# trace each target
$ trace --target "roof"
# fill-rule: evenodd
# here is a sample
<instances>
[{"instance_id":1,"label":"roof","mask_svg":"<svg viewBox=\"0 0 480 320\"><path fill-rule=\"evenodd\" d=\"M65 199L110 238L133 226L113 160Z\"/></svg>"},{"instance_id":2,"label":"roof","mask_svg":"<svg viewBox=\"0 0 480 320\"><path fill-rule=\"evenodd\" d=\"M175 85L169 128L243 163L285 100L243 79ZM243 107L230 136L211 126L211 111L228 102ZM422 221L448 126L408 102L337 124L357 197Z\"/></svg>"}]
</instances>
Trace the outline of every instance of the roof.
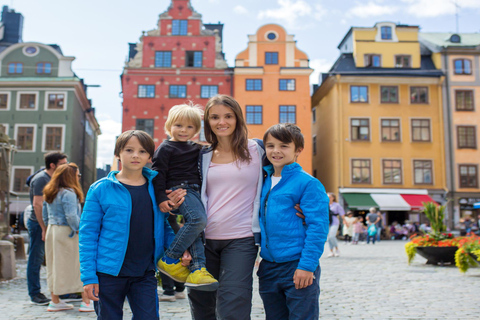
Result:
<instances>
[{"instance_id":1,"label":"roof","mask_svg":"<svg viewBox=\"0 0 480 320\"><path fill-rule=\"evenodd\" d=\"M48 46L52 47L55 50L63 56L63 53L59 45L55 44L49 44Z\"/></svg>"},{"instance_id":2,"label":"roof","mask_svg":"<svg viewBox=\"0 0 480 320\"><path fill-rule=\"evenodd\" d=\"M470 47L476 47L480 45L480 33L425 33L421 32L419 35L419 39L420 41L424 40L436 46L441 48L450 47L457 47L461 48ZM452 35L458 35L461 39L459 43L451 42L450 39Z\"/></svg>"}]
</instances>

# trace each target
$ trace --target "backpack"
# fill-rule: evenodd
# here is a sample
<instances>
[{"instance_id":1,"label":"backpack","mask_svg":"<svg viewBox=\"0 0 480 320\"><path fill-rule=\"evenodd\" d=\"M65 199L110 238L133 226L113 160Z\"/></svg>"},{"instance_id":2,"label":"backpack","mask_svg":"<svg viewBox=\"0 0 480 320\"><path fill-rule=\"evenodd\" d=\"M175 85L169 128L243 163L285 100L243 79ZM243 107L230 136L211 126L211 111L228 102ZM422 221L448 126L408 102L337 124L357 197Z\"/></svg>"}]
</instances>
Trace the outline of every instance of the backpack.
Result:
<instances>
[{"instance_id":1,"label":"backpack","mask_svg":"<svg viewBox=\"0 0 480 320\"><path fill-rule=\"evenodd\" d=\"M370 224L370 225L367 230L368 234L368 236L375 236L377 232L377 228L376 228L375 224Z\"/></svg>"},{"instance_id":2,"label":"backpack","mask_svg":"<svg viewBox=\"0 0 480 320\"><path fill-rule=\"evenodd\" d=\"M333 220L333 216L338 216L338 214L333 212L329 207L329 225L332 225Z\"/></svg>"}]
</instances>

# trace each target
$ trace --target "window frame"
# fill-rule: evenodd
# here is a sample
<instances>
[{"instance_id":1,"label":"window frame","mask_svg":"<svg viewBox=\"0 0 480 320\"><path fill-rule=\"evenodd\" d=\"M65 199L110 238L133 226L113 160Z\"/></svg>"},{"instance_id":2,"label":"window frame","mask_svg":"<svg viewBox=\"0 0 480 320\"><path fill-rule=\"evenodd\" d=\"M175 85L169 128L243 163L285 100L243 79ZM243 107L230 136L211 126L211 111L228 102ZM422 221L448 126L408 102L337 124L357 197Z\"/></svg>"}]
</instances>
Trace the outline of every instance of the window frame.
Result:
<instances>
[{"instance_id":1,"label":"window frame","mask_svg":"<svg viewBox=\"0 0 480 320\"><path fill-rule=\"evenodd\" d=\"M410 86L410 96L409 94L410 100L409 98L410 104L429 104L429 87L427 86ZM426 100L427 101L423 102L412 101L412 96L414 92L412 91L416 90L420 90L418 89L426 89ZM417 94L417 97L420 97L420 94Z\"/></svg>"},{"instance_id":2,"label":"window frame","mask_svg":"<svg viewBox=\"0 0 480 320\"><path fill-rule=\"evenodd\" d=\"M297 108L296 110L296 105L279 105L279 123L289 123L296 124L297 116L297 112L296 114ZM289 110L281 112L282 107L287 107L288 110L291 107L295 108L294 109L293 113ZM287 119L288 120L284 122L281 121L282 117L282 115L286 115ZM289 120L290 120L290 115L292 115L292 113L296 121L287 121Z\"/></svg>"},{"instance_id":3,"label":"window frame","mask_svg":"<svg viewBox=\"0 0 480 320\"><path fill-rule=\"evenodd\" d=\"M312 138L312 154L315 155L317 154L317 138L316 140L317 136L315 135L313 135Z\"/></svg>"},{"instance_id":4,"label":"window frame","mask_svg":"<svg viewBox=\"0 0 480 320\"><path fill-rule=\"evenodd\" d=\"M67 91L46 91L45 94L45 99L44 110L47 111L63 111L67 110ZM58 95L62 94L64 95L63 102L63 106L60 110L60 108L56 109L49 108L49 96L55 94L53 95Z\"/></svg>"},{"instance_id":5,"label":"window frame","mask_svg":"<svg viewBox=\"0 0 480 320\"><path fill-rule=\"evenodd\" d=\"M220 86L216 85L201 85L200 88L200 98L204 99L208 99L218 94L219 91L218 87ZM207 87L209 94L208 96L204 96L203 93L203 89L205 88ZM211 91L212 88L215 88L216 93L212 95L210 91Z\"/></svg>"},{"instance_id":6,"label":"window frame","mask_svg":"<svg viewBox=\"0 0 480 320\"><path fill-rule=\"evenodd\" d=\"M312 110L312 123L316 123L316 107L313 107Z\"/></svg>"},{"instance_id":7,"label":"window frame","mask_svg":"<svg viewBox=\"0 0 480 320\"><path fill-rule=\"evenodd\" d=\"M245 108L245 120L247 125L262 125L263 123L263 105L246 105ZM254 117L258 114L260 114L260 123L256 123L255 121L256 117ZM249 107L254 109L258 107L260 107L260 112L259 112L256 110L252 110L248 111ZM248 121L249 117L249 115L253 116L254 122L250 122Z\"/></svg>"},{"instance_id":8,"label":"window frame","mask_svg":"<svg viewBox=\"0 0 480 320\"><path fill-rule=\"evenodd\" d=\"M477 149L477 147L476 126L472 125L457 125L456 127L457 149ZM467 145L469 144L461 145L460 140L460 129L473 129L473 131L474 131L472 136L474 145L473 146ZM467 141L469 140L466 133L464 140Z\"/></svg>"},{"instance_id":9,"label":"window frame","mask_svg":"<svg viewBox=\"0 0 480 320\"><path fill-rule=\"evenodd\" d=\"M380 103L383 104L399 104L399 86L380 86ZM383 101L383 94L382 92L383 88L387 88L390 89L395 88L396 90L396 101ZM391 97L391 93L389 90L388 94L389 98Z\"/></svg>"},{"instance_id":10,"label":"window frame","mask_svg":"<svg viewBox=\"0 0 480 320\"><path fill-rule=\"evenodd\" d=\"M371 133L370 118L350 118L350 141L353 142L370 142L371 140ZM354 139L354 134L353 136L354 131L354 127L352 122L355 120L359 120L360 122L359 126L358 127L358 137L362 136L361 135L360 132L360 128L365 127L365 126L361 124L362 119L363 120L366 120L368 123L367 127L368 129L368 138L366 139L359 139L361 138Z\"/></svg>"},{"instance_id":11,"label":"window frame","mask_svg":"<svg viewBox=\"0 0 480 320\"><path fill-rule=\"evenodd\" d=\"M351 184L372 184L372 160L369 158L352 158L350 162L351 172ZM359 168L359 169L363 169L367 168L367 167L359 166L354 166L354 162L357 161L368 161L368 177L368 182L355 182L354 179L354 169Z\"/></svg>"},{"instance_id":12,"label":"window frame","mask_svg":"<svg viewBox=\"0 0 480 320\"><path fill-rule=\"evenodd\" d=\"M24 66L22 62L20 62L12 61L7 64L7 74L10 75L19 74L23 74L24 72ZM14 72L10 72L10 67L13 63L14 65ZM17 72L18 66L22 67L21 68L21 72Z\"/></svg>"},{"instance_id":13,"label":"window frame","mask_svg":"<svg viewBox=\"0 0 480 320\"><path fill-rule=\"evenodd\" d=\"M390 26L381 26L380 29L381 40L393 40L393 28ZM384 30L389 30L389 37L387 33L387 37L384 37Z\"/></svg>"},{"instance_id":14,"label":"window frame","mask_svg":"<svg viewBox=\"0 0 480 320\"><path fill-rule=\"evenodd\" d=\"M380 54L364 54L364 67L379 68L383 67L382 66L382 55ZM374 59L377 58L379 59L379 63L378 65L374 65Z\"/></svg>"},{"instance_id":15,"label":"window frame","mask_svg":"<svg viewBox=\"0 0 480 320\"><path fill-rule=\"evenodd\" d=\"M399 55L395 55L394 60L395 64L395 68L411 68L412 62L412 57L411 55L401 54ZM403 62L403 58L408 58L408 64L406 65L405 66ZM397 58L402 58L402 62L401 64L397 64Z\"/></svg>"},{"instance_id":16,"label":"window frame","mask_svg":"<svg viewBox=\"0 0 480 320\"><path fill-rule=\"evenodd\" d=\"M38 111L39 99L39 92L37 91L18 91L17 93L16 110L19 111ZM31 109L27 108L28 109L20 108L21 102L21 96L23 95L35 95L35 108Z\"/></svg>"},{"instance_id":17,"label":"window frame","mask_svg":"<svg viewBox=\"0 0 480 320\"><path fill-rule=\"evenodd\" d=\"M465 111L469 112L471 111L475 111L475 107L474 90L462 89L460 90L454 90L455 92L455 97L454 95L455 101L455 111L459 111L461 112ZM471 107L470 109L466 108L459 108L458 99L458 95L461 93L465 94L464 95L464 101L466 106L466 93L470 93L471 95Z\"/></svg>"},{"instance_id":18,"label":"window frame","mask_svg":"<svg viewBox=\"0 0 480 320\"><path fill-rule=\"evenodd\" d=\"M265 54L264 59L265 57L265 65L278 65L279 63L279 52L277 51L266 51Z\"/></svg>"},{"instance_id":19,"label":"window frame","mask_svg":"<svg viewBox=\"0 0 480 320\"><path fill-rule=\"evenodd\" d=\"M166 51L158 50L160 51L155 51L154 60L154 67L157 68L171 68L172 66L172 51L170 51L164 50ZM164 65L165 59L164 55L168 53L170 56L169 60L169 64L168 66ZM160 57L156 56L160 54L162 54L162 58L158 58ZM159 61L163 63L157 64L157 63Z\"/></svg>"},{"instance_id":20,"label":"window frame","mask_svg":"<svg viewBox=\"0 0 480 320\"><path fill-rule=\"evenodd\" d=\"M45 61L41 61L37 63L36 64L35 69L35 73L38 75L50 75L52 74L53 64L52 62ZM45 72L45 64L50 64L50 72ZM38 72L38 68L40 64L43 64L42 71L43 72Z\"/></svg>"},{"instance_id":21,"label":"window frame","mask_svg":"<svg viewBox=\"0 0 480 320\"><path fill-rule=\"evenodd\" d=\"M279 91L296 91L296 79L279 79ZM289 81L293 81L293 89L289 89ZM284 83L284 87L282 90L282 81Z\"/></svg>"},{"instance_id":22,"label":"window frame","mask_svg":"<svg viewBox=\"0 0 480 320\"><path fill-rule=\"evenodd\" d=\"M382 183L385 185L402 185L403 183L403 166L402 159L382 159ZM400 164L400 168L399 166L400 172L400 182L386 182L385 177L385 170L389 168L391 169L395 169L397 167L386 167L385 164L386 161L398 161Z\"/></svg>"},{"instance_id":23,"label":"window frame","mask_svg":"<svg viewBox=\"0 0 480 320\"><path fill-rule=\"evenodd\" d=\"M137 89L137 98L142 99L154 99L156 96L156 86L153 84L138 84ZM145 87L145 96L141 96L140 94L141 90L141 87ZM148 89L153 87L153 96L149 96L148 93L149 92Z\"/></svg>"},{"instance_id":24,"label":"window frame","mask_svg":"<svg viewBox=\"0 0 480 320\"><path fill-rule=\"evenodd\" d=\"M169 85L169 98L180 99L188 98L187 97L187 85ZM184 88L185 96L178 96L178 93L176 96L172 95L172 89L175 87L177 87L177 93L179 88Z\"/></svg>"},{"instance_id":25,"label":"window frame","mask_svg":"<svg viewBox=\"0 0 480 320\"><path fill-rule=\"evenodd\" d=\"M135 121L135 129L138 130L142 130L144 131L152 137L152 139L154 138L155 128L155 119L153 118L136 118ZM151 130L152 134L148 133L150 132L144 129L147 128L147 126L140 127L138 123L138 121L145 121L147 120L152 121L152 123Z\"/></svg>"},{"instance_id":26,"label":"window frame","mask_svg":"<svg viewBox=\"0 0 480 320\"><path fill-rule=\"evenodd\" d=\"M30 194L29 193L29 188L25 186L23 187L26 188L26 191L22 192L23 191L16 191L14 187L15 185L16 172L14 172L18 169L29 169L30 171L30 175L34 173L34 166L28 166L14 165L11 167L12 177L10 183L10 190L11 190L19 194L26 195Z\"/></svg>"},{"instance_id":27,"label":"window frame","mask_svg":"<svg viewBox=\"0 0 480 320\"><path fill-rule=\"evenodd\" d=\"M350 85L350 103L361 104L368 104L369 102L369 89L368 85ZM359 101L354 101L353 98L352 90L357 87L359 99L361 95L360 92L360 88L364 88L362 87L366 88L366 101L362 101L358 100Z\"/></svg>"},{"instance_id":28,"label":"window frame","mask_svg":"<svg viewBox=\"0 0 480 320\"><path fill-rule=\"evenodd\" d=\"M0 111L8 111L10 110L11 98L11 92L7 91L0 91L0 95L5 95L7 96L6 107L7 108L0 108Z\"/></svg>"},{"instance_id":29,"label":"window frame","mask_svg":"<svg viewBox=\"0 0 480 320\"><path fill-rule=\"evenodd\" d=\"M66 124L43 124L42 131L42 146L41 148L42 152L52 152L50 151L59 152L64 152L65 148ZM48 128L62 128L61 143L61 149L47 149L47 132Z\"/></svg>"},{"instance_id":30,"label":"window frame","mask_svg":"<svg viewBox=\"0 0 480 320\"><path fill-rule=\"evenodd\" d=\"M453 62L453 70L455 75L472 75L472 59L460 58L458 59L454 59ZM461 71L459 72L457 72L456 63L457 61L461 62ZM469 67L469 71L471 72L465 72L465 62L466 62L468 61Z\"/></svg>"},{"instance_id":31,"label":"window frame","mask_svg":"<svg viewBox=\"0 0 480 320\"><path fill-rule=\"evenodd\" d=\"M434 175L433 164L433 160L429 159L413 159L412 161L413 175L413 179L414 185L433 185L434 183ZM416 170L417 170L416 166L416 162L421 162L426 163L426 162L430 163L430 172L431 182L425 182L425 167L420 168L422 171L422 182L417 182L416 179Z\"/></svg>"},{"instance_id":32,"label":"window frame","mask_svg":"<svg viewBox=\"0 0 480 320\"><path fill-rule=\"evenodd\" d=\"M412 118L410 119L411 135L411 142L432 142L432 131L431 133L432 128L431 119L429 118ZM420 126L414 126L413 121L416 121L414 120L428 121L428 131L429 139L427 140L416 140L415 138L414 129L417 128L418 128L422 129L426 127L422 125Z\"/></svg>"},{"instance_id":33,"label":"window frame","mask_svg":"<svg viewBox=\"0 0 480 320\"><path fill-rule=\"evenodd\" d=\"M259 79L251 78L249 79L245 79L245 91L263 91L263 79ZM260 89L256 89L256 84L257 82L260 83ZM252 84L251 89L249 89L249 81L252 81Z\"/></svg>"},{"instance_id":34,"label":"window frame","mask_svg":"<svg viewBox=\"0 0 480 320\"><path fill-rule=\"evenodd\" d=\"M380 118L380 138L381 142L401 142L401 118ZM384 139L383 130L385 128L389 128L390 130L393 128L398 128L398 138L394 140L390 139ZM386 126L384 127L383 123L384 119L386 121L391 121L393 120L398 122L398 126Z\"/></svg>"},{"instance_id":35,"label":"window frame","mask_svg":"<svg viewBox=\"0 0 480 320\"><path fill-rule=\"evenodd\" d=\"M195 50L187 50L189 51L185 51L185 67L188 68L202 68L203 66L203 51ZM197 53L201 55L200 60L200 65L196 64L198 61L196 57ZM191 66L190 64L191 61Z\"/></svg>"},{"instance_id":36,"label":"window frame","mask_svg":"<svg viewBox=\"0 0 480 320\"><path fill-rule=\"evenodd\" d=\"M459 188L478 188L478 165L476 164L458 164L458 184ZM462 167L466 167L467 169L467 180L469 176L468 169L471 167L475 168L475 177L474 175L475 181L475 185L466 185L462 184L462 176L461 171Z\"/></svg>"},{"instance_id":37,"label":"window frame","mask_svg":"<svg viewBox=\"0 0 480 320\"><path fill-rule=\"evenodd\" d=\"M18 143L19 141L18 136L18 132L19 128L24 127L29 127L33 128L32 139L32 149L19 149L18 147L17 152L33 153L36 152L37 129L37 124L27 123L16 123L14 126L14 133L13 138L15 139L17 147L19 146Z\"/></svg>"},{"instance_id":38,"label":"window frame","mask_svg":"<svg viewBox=\"0 0 480 320\"><path fill-rule=\"evenodd\" d=\"M172 19L171 30L171 35L184 36L188 35L188 19ZM178 22L178 32L174 32L177 27L175 26L174 25L175 22Z\"/></svg>"}]
</instances>

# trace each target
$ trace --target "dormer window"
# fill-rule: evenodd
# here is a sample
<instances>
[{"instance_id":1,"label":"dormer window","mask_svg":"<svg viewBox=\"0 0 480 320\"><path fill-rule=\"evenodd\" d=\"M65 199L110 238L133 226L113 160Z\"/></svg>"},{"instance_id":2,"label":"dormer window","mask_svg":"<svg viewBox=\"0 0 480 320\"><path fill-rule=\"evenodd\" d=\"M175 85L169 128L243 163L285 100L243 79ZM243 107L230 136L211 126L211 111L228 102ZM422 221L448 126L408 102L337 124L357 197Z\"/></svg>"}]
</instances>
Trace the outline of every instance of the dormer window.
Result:
<instances>
[{"instance_id":1,"label":"dormer window","mask_svg":"<svg viewBox=\"0 0 480 320\"><path fill-rule=\"evenodd\" d=\"M457 34L453 34L450 38L450 42L455 43L460 43L461 41L461 37Z\"/></svg>"},{"instance_id":2,"label":"dormer window","mask_svg":"<svg viewBox=\"0 0 480 320\"><path fill-rule=\"evenodd\" d=\"M388 26L382 26L381 29L381 39L384 40L392 40L392 27Z\"/></svg>"},{"instance_id":3,"label":"dormer window","mask_svg":"<svg viewBox=\"0 0 480 320\"><path fill-rule=\"evenodd\" d=\"M407 68L411 67L411 56L409 55L396 55L395 58L395 67L398 68Z\"/></svg>"},{"instance_id":4,"label":"dormer window","mask_svg":"<svg viewBox=\"0 0 480 320\"><path fill-rule=\"evenodd\" d=\"M365 63L365 67L381 67L381 56L376 54L366 54L364 55Z\"/></svg>"}]
</instances>

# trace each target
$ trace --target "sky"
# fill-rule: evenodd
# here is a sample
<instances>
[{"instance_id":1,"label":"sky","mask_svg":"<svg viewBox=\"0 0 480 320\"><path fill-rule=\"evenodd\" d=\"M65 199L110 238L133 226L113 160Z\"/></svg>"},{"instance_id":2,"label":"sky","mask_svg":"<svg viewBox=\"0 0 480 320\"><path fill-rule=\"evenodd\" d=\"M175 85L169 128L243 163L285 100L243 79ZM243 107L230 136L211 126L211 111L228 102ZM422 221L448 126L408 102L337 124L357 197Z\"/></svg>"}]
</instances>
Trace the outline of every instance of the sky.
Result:
<instances>
[{"instance_id":1,"label":"sky","mask_svg":"<svg viewBox=\"0 0 480 320\"><path fill-rule=\"evenodd\" d=\"M282 25L297 40L297 47L308 54L313 72L310 79L311 85L318 84L319 73L328 71L339 55L337 46L351 27L373 27L376 22L385 21L419 26L421 32L456 32L456 12L458 12L458 32L463 33L480 32L480 0L338 0L190 0L193 8L202 15L203 23L224 23L223 48L229 67L234 67L235 56L247 47L248 35L254 34L263 24L276 23ZM89 88L87 94L92 101L102 132L98 139L97 168L112 163L115 137L121 133L122 102L120 77L128 54L128 43L138 42L142 32L157 28L158 16L169 8L170 0L10 0L0 2L23 14L24 18L23 41L59 45L66 56L74 56L73 71L89 85L101 85L97 88Z\"/></svg>"}]
</instances>

